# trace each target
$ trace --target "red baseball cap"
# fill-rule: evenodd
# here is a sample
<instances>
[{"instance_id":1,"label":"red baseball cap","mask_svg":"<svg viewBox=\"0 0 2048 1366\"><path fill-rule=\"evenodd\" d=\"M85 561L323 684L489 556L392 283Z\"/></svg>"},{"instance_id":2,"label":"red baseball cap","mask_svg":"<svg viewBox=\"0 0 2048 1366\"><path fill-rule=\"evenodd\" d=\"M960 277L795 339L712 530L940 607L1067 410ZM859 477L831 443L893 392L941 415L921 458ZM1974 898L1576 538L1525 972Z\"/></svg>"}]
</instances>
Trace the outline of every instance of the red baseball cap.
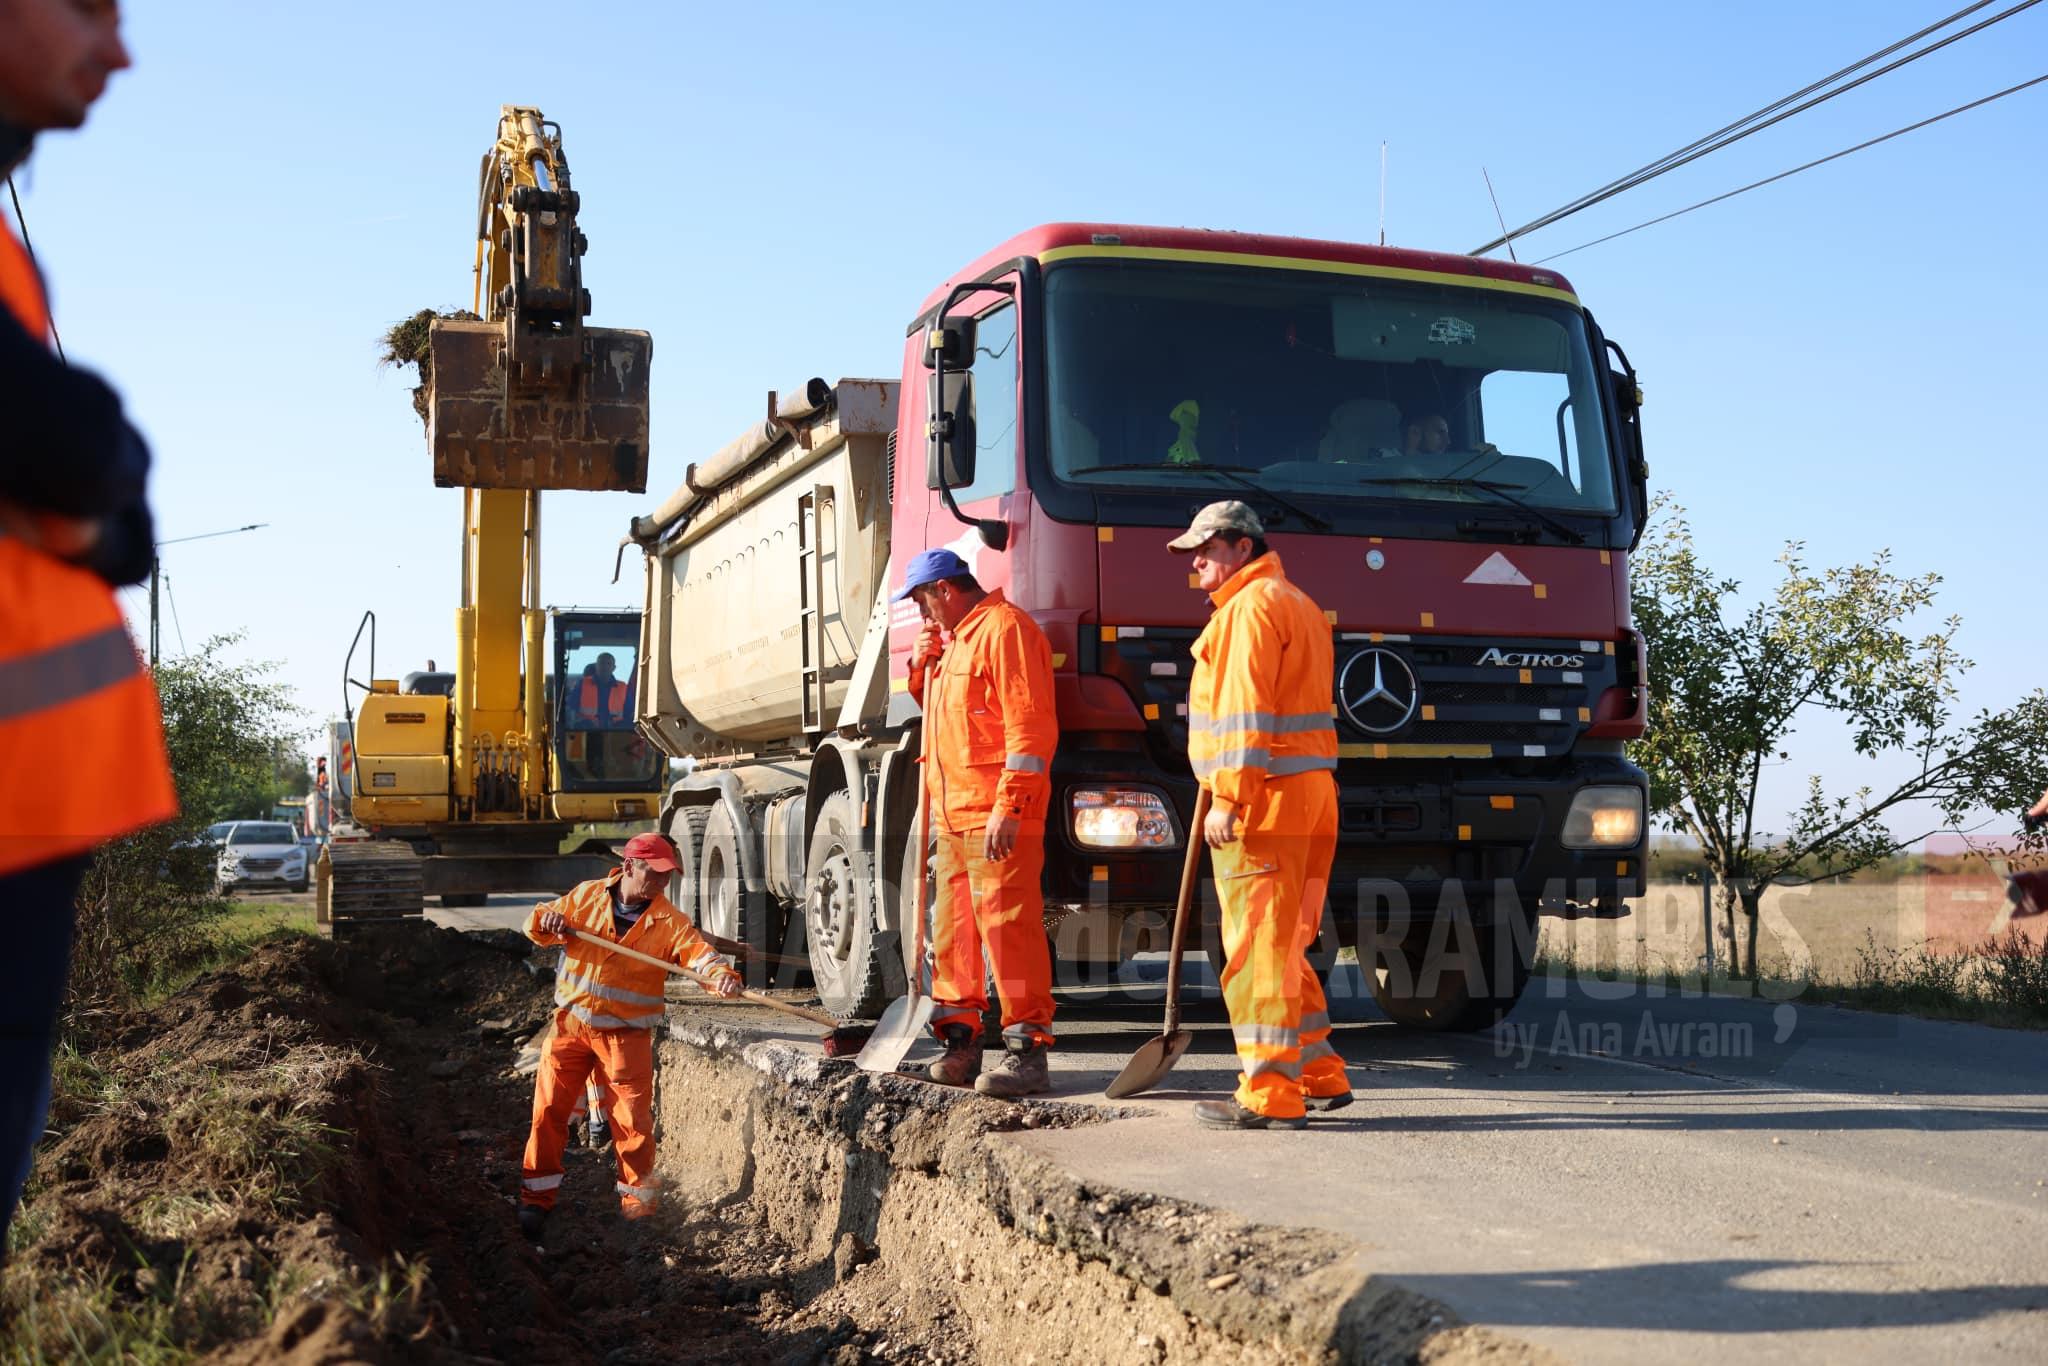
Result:
<instances>
[{"instance_id":1,"label":"red baseball cap","mask_svg":"<svg viewBox=\"0 0 2048 1366\"><path fill-rule=\"evenodd\" d=\"M678 854L674 845L664 836L655 832L645 832L631 838L623 848L623 857L643 860L658 871L673 872L678 869Z\"/></svg>"}]
</instances>

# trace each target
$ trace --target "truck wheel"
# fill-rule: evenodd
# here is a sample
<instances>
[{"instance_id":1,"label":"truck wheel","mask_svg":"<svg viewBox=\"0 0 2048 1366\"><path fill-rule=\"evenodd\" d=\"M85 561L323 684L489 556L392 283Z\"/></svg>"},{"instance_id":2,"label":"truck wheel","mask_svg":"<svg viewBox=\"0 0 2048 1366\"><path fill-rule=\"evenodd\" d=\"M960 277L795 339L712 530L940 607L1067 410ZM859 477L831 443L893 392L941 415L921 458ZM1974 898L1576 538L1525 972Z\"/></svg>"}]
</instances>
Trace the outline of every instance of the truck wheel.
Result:
<instances>
[{"instance_id":1,"label":"truck wheel","mask_svg":"<svg viewBox=\"0 0 2048 1366\"><path fill-rule=\"evenodd\" d=\"M709 817L709 807L685 807L676 812L669 823L667 834L678 850L678 869L671 877L668 895L672 903L695 923L701 924L699 887L702 862L702 839Z\"/></svg>"},{"instance_id":2,"label":"truck wheel","mask_svg":"<svg viewBox=\"0 0 2048 1366\"><path fill-rule=\"evenodd\" d=\"M1489 1029L1513 1009L1530 979L1536 926L1528 908L1522 925L1475 926L1462 920L1440 934L1432 924L1416 924L1399 940L1379 940L1376 948L1360 946L1361 965L1379 1008L1396 1024L1431 1032L1472 1032Z\"/></svg>"},{"instance_id":3,"label":"truck wheel","mask_svg":"<svg viewBox=\"0 0 2048 1366\"><path fill-rule=\"evenodd\" d=\"M890 894L891 888L876 885L871 856L860 847L859 811L852 795L842 790L831 794L818 809L806 857L802 912L808 955L816 988L826 1009L842 1019L874 1018L905 988L896 934L878 928L878 897Z\"/></svg>"},{"instance_id":4,"label":"truck wheel","mask_svg":"<svg viewBox=\"0 0 2048 1366\"><path fill-rule=\"evenodd\" d=\"M787 918L778 903L764 891L749 891L745 885L739 832L728 807L721 802L709 810L702 839L698 884L699 922L716 935L744 944L750 952L739 966L748 985L756 989L788 983L776 981L775 965L767 955L782 953Z\"/></svg>"}]
</instances>

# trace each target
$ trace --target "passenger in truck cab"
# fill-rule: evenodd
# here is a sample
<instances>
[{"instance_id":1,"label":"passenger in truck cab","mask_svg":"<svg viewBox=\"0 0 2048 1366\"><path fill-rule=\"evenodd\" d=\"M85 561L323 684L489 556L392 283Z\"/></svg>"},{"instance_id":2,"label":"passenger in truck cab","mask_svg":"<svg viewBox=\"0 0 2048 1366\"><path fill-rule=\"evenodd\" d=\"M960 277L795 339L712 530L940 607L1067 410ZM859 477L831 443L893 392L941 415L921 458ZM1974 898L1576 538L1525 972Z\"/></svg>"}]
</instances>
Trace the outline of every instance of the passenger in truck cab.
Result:
<instances>
[{"instance_id":1,"label":"passenger in truck cab","mask_svg":"<svg viewBox=\"0 0 2048 1366\"><path fill-rule=\"evenodd\" d=\"M1317 448L1317 458L1324 463L1357 464L1380 460L1397 454L1400 440L1400 413L1395 404L1379 398L1357 398L1340 403L1333 409Z\"/></svg>"},{"instance_id":2,"label":"passenger in truck cab","mask_svg":"<svg viewBox=\"0 0 2048 1366\"><path fill-rule=\"evenodd\" d=\"M1407 418L1404 428L1403 453L1409 456L1443 454L1450 447L1450 433L1447 419L1438 412L1418 411Z\"/></svg>"}]
</instances>

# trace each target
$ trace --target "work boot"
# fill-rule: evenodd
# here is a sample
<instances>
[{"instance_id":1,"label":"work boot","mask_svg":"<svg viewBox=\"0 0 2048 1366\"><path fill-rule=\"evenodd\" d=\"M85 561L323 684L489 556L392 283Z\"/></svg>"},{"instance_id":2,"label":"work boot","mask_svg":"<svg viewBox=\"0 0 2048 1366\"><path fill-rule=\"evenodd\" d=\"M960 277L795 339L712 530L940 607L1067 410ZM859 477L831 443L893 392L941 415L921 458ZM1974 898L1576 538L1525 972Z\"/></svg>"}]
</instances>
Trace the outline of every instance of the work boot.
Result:
<instances>
[{"instance_id":1,"label":"work boot","mask_svg":"<svg viewBox=\"0 0 2048 1366\"><path fill-rule=\"evenodd\" d=\"M945 1051L941 1057L928 1065L927 1074L931 1080L947 1086L964 1087L974 1084L982 1069L984 1047L977 1028L966 1024L950 1024L942 1027L941 1034L945 1044Z\"/></svg>"},{"instance_id":2,"label":"work boot","mask_svg":"<svg viewBox=\"0 0 2048 1366\"><path fill-rule=\"evenodd\" d=\"M1199 1102L1194 1106L1195 1119L1204 1127L1245 1130L1259 1129L1301 1130L1307 1127L1306 1117L1281 1118L1262 1115L1243 1106L1233 1097L1225 1100Z\"/></svg>"},{"instance_id":3,"label":"work boot","mask_svg":"<svg viewBox=\"0 0 2048 1366\"><path fill-rule=\"evenodd\" d=\"M1014 1099L1050 1091L1048 1064L1049 1045L1035 1040L1023 1040L1005 1037L1004 1055L995 1068L982 1074L975 1084L975 1089L981 1094L997 1098Z\"/></svg>"},{"instance_id":4,"label":"work boot","mask_svg":"<svg viewBox=\"0 0 2048 1366\"><path fill-rule=\"evenodd\" d=\"M1303 1098L1306 1109L1312 1112L1327 1113L1345 1108L1353 1103L1354 1097L1353 1092L1347 1091L1328 1096L1321 1097L1304 1094Z\"/></svg>"},{"instance_id":5,"label":"work boot","mask_svg":"<svg viewBox=\"0 0 2048 1366\"><path fill-rule=\"evenodd\" d=\"M538 1206L523 1203L518 1210L518 1225L523 1236L533 1241L539 1241L545 1228L549 1212Z\"/></svg>"},{"instance_id":6,"label":"work boot","mask_svg":"<svg viewBox=\"0 0 2048 1366\"><path fill-rule=\"evenodd\" d=\"M585 1134L585 1144L589 1150L601 1151L610 1146L611 1138L608 1126L602 1118L593 1113L587 1126Z\"/></svg>"}]
</instances>

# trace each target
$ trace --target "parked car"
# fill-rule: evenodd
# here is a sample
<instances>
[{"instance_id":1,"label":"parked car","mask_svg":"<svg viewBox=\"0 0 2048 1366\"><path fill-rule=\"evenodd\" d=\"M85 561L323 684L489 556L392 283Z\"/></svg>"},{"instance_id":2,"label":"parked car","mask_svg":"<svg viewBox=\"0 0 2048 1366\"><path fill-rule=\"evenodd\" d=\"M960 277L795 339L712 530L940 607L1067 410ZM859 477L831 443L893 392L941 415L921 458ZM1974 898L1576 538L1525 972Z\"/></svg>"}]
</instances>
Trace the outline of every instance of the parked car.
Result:
<instances>
[{"instance_id":1,"label":"parked car","mask_svg":"<svg viewBox=\"0 0 2048 1366\"><path fill-rule=\"evenodd\" d=\"M268 821L246 821L233 823L220 850L215 880L218 891L225 896L241 888L266 885L282 885L298 893L308 888L308 861L297 835L287 823Z\"/></svg>"}]
</instances>

